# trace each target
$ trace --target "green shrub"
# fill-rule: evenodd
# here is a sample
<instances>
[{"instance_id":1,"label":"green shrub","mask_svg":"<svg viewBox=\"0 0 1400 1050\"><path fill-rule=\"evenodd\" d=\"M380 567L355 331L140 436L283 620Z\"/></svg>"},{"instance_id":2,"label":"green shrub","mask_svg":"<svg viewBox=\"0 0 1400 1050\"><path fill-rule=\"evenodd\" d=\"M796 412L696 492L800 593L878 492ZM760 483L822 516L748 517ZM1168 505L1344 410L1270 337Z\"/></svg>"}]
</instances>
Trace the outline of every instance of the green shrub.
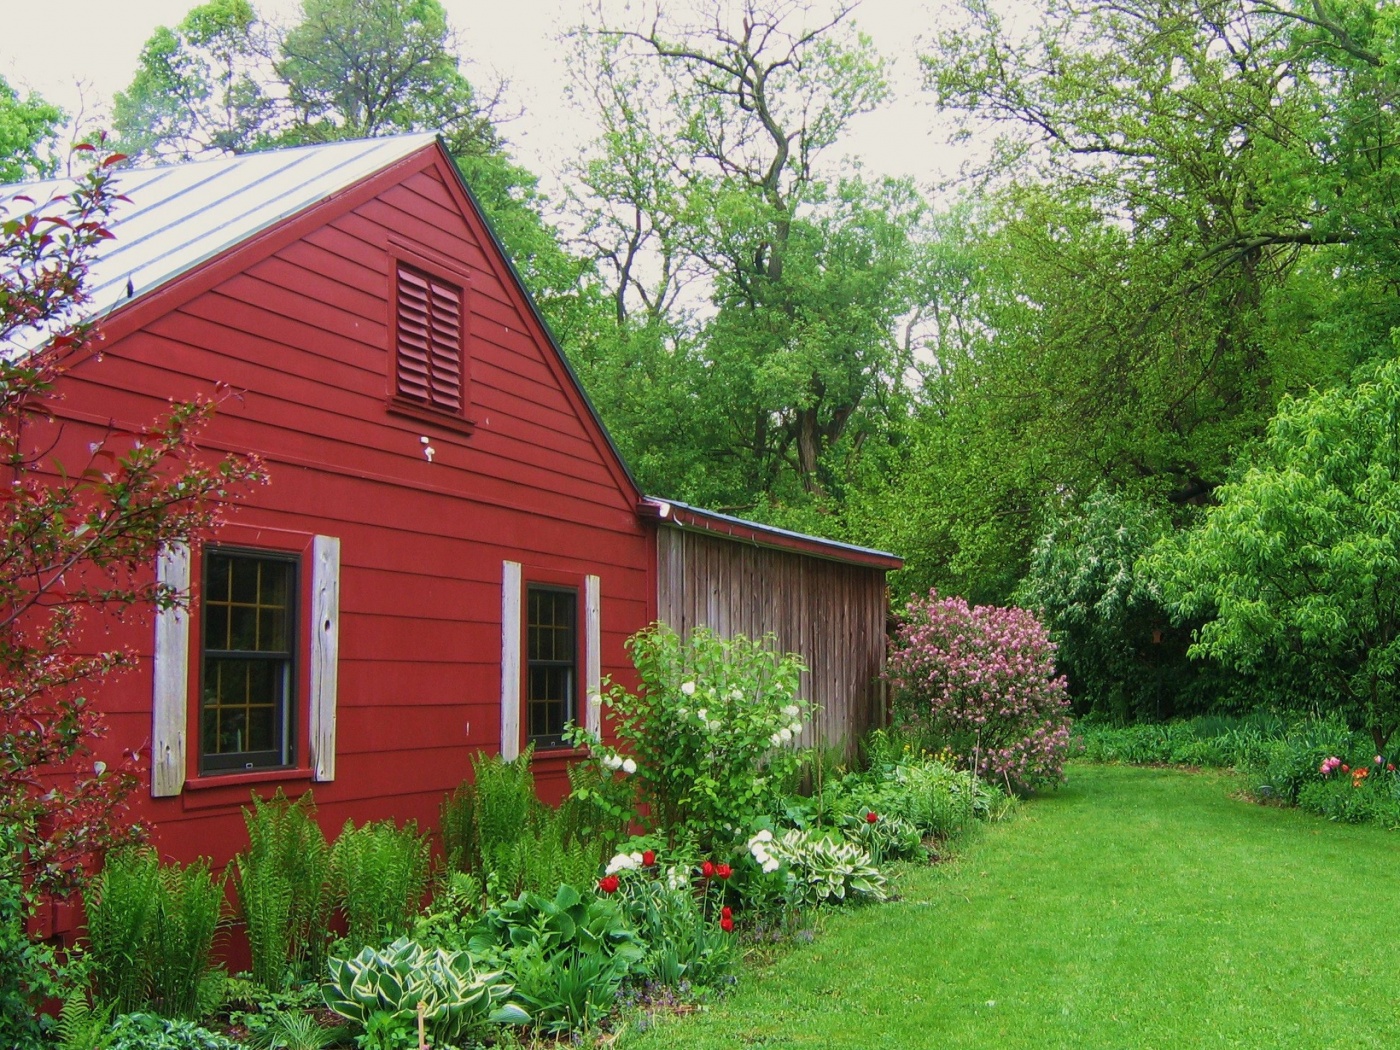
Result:
<instances>
[{"instance_id":1,"label":"green shrub","mask_svg":"<svg viewBox=\"0 0 1400 1050\"><path fill-rule=\"evenodd\" d=\"M1333 755L1350 756L1362 740L1339 721L1311 719L1291 728L1285 736L1265 743L1258 751L1254 762L1245 769L1252 790L1261 797L1296 805L1304 785L1322 780L1320 768L1323 761Z\"/></svg>"},{"instance_id":2,"label":"green shrub","mask_svg":"<svg viewBox=\"0 0 1400 1050\"><path fill-rule=\"evenodd\" d=\"M444 846L450 869L479 874L493 898L509 899L524 891L551 892L563 883L585 885L591 882L610 842L620 836L616 822L605 832L605 820L585 798L572 798L556 811L537 800L528 751L513 762L480 753L473 758L473 781L463 783L446 798L441 809ZM580 784L579 774L570 769L571 783Z\"/></svg>"},{"instance_id":3,"label":"green shrub","mask_svg":"<svg viewBox=\"0 0 1400 1050\"><path fill-rule=\"evenodd\" d=\"M790 742L801 732L809 706L795 694L803 667L795 655L773 652L771 637L755 642L740 635L726 640L703 628L695 628L686 640L659 623L630 638L627 644L642 686L636 694L614 684L605 695L621 750L616 752L578 732L575 741L588 744L610 778L613 771L625 775L630 797L647 805L648 823L674 837L692 840L705 850L730 844L755 819L777 813L800 760Z\"/></svg>"},{"instance_id":4,"label":"green shrub","mask_svg":"<svg viewBox=\"0 0 1400 1050\"><path fill-rule=\"evenodd\" d=\"M309 791L293 804L279 789L273 799L267 803L254 794L251 807L243 809L250 847L235 857L234 883L250 946L252 979L270 989L280 989L293 979L319 974L324 967L330 909L329 847L314 814L314 804Z\"/></svg>"},{"instance_id":5,"label":"green shrub","mask_svg":"<svg viewBox=\"0 0 1400 1050\"><path fill-rule=\"evenodd\" d=\"M153 851L120 851L110 855L85 896L90 974L98 1000L115 1003L120 1013L150 1008L167 1017L196 1019L215 1001L222 976L213 969L211 960L214 940L224 903L224 878L214 879L204 859L182 868L178 863L162 867Z\"/></svg>"},{"instance_id":6,"label":"green shrub","mask_svg":"<svg viewBox=\"0 0 1400 1050\"><path fill-rule=\"evenodd\" d=\"M702 904L693 891L683 866L673 866L664 874L659 866L648 870L629 869L619 872L619 887L616 898L648 950L638 969L638 974L661 985L675 988L685 981L695 988L714 986L730 975L737 961L734 935L721 929L718 922L704 913L709 898Z\"/></svg>"},{"instance_id":7,"label":"green shrub","mask_svg":"<svg viewBox=\"0 0 1400 1050\"><path fill-rule=\"evenodd\" d=\"M1341 823L1375 822L1393 830L1400 828L1400 777L1379 767L1360 765L1359 769L1367 774L1363 779L1340 770L1303 784L1298 793L1298 807Z\"/></svg>"},{"instance_id":8,"label":"green shrub","mask_svg":"<svg viewBox=\"0 0 1400 1050\"><path fill-rule=\"evenodd\" d=\"M576 888L563 884L551 899L531 892L489 910L478 923L469 944L473 955L504 971L515 982L517 994L531 1015L537 1031L560 1032L591 1026L612 1008L619 986L630 975L641 970L647 949L616 900L604 898L585 900Z\"/></svg>"},{"instance_id":9,"label":"green shrub","mask_svg":"<svg viewBox=\"0 0 1400 1050\"><path fill-rule=\"evenodd\" d=\"M354 946L378 946L406 934L420 909L427 887L428 843L411 820L401 830L391 821L365 824L358 829L348 820L330 851L330 878L335 897L346 919L346 940Z\"/></svg>"},{"instance_id":10,"label":"green shrub","mask_svg":"<svg viewBox=\"0 0 1400 1050\"><path fill-rule=\"evenodd\" d=\"M61 991L54 978L58 968L53 950L46 945L31 941L26 932L26 921L30 913L30 902L23 885L21 841L18 826L0 824L0 1032L5 1033L14 1050L37 1050L42 1044L42 1032L38 1011L39 1004Z\"/></svg>"}]
</instances>

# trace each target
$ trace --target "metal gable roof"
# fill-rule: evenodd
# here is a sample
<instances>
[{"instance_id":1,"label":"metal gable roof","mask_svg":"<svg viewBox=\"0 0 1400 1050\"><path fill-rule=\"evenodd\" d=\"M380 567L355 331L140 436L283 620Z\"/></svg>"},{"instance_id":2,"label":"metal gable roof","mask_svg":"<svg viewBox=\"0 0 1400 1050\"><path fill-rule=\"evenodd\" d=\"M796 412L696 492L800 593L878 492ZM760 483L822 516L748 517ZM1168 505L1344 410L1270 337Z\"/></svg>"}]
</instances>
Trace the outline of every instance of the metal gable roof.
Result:
<instances>
[{"instance_id":1,"label":"metal gable roof","mask_svg":"<svg viewBox=\"0 0 1400 1050\"><path fill-rule=\"evenodd\" d=\"M152 291L211 258L287 218L346 189L435 141L431 133L299 147L162 167L122 169L114 175L114 188L131 202L119 202L108 225L115 237L98 247L86 282L90 300L75 320L97 319L122 303ZM18 215L72 193L76 181L65 179L0 186L0 220ZM32 333L22 342L13 339L0 346L0 353L13 357L35 349L48 333Z\"/></svg>"}]
</instances>

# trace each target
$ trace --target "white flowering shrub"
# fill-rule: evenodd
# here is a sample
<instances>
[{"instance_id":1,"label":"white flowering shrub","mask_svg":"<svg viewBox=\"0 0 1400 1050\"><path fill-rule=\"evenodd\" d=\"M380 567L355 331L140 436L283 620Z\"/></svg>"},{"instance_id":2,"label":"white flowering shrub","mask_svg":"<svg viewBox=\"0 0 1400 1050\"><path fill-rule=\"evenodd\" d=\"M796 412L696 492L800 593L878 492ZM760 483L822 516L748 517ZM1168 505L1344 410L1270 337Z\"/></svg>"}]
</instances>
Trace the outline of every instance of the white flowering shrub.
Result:
<instances>
[{"instance_id":1,"label":"white flowering shrub","mask_svg":"<svg viewBox=\"0 0 1400 1050\"><path fill-rule=\"evenodd\" d=\"M756 642L739 635L729 641L699 627L685 640L660 623L632 637L627 644L641 683L635 694L614 684L603 697L617 739L617 749L597 748L605 765L627 774L648 814L644 821L669 836L694 840L701 850L729 845L754 819L777 811L799 761L791 742L803 729L810 706L795 694L803 667L795 655L774 652L771 637Z\"/></svg>"}]
</instances>

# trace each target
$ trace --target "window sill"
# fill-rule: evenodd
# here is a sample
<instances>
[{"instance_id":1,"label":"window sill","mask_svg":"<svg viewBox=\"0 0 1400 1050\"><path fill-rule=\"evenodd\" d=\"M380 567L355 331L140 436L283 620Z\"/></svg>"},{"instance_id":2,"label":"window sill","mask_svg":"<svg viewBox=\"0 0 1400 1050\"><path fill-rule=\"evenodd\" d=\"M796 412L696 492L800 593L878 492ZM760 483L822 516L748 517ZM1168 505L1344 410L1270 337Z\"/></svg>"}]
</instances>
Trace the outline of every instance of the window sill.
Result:
<instances>
[{"instance_id":1,"label":"window sill","mask_svg":"<svg viewBox=\"0 0 1400 1050\"><path fill-rule=\"evenodd\" d=\"M211 773L187 779L182 792L185 809L202 808L233 804L243 804L247 802L249 788L261 784L310 784L314 775L312 770L303 768L282 768L225 774Z\"/></svg>"},{"instance_id":2,"label":"window sill","mask_svg":"<svg viewBox=\"0 0 1400 1050\"><path fill-rule=\"evenodd\" d=\"M576 748L566 745L554 746L545 749L536 749L533 754L533 763L550 763L571 762L587 758L590 754L587 749Z\"/></svg>"},{"instance_id":3,"label":"window sill","mask_svg":"<svg viewBox=\"0 0 1400 1050\"><path fill-rule=\"evenodd\" d=\"M476 425L474 421L464 417L428 407L396 397L390 397L386 402L386 409L392 415L432 424L447 430L468 435L473 433Z\"/></svg>"}]
</instances>

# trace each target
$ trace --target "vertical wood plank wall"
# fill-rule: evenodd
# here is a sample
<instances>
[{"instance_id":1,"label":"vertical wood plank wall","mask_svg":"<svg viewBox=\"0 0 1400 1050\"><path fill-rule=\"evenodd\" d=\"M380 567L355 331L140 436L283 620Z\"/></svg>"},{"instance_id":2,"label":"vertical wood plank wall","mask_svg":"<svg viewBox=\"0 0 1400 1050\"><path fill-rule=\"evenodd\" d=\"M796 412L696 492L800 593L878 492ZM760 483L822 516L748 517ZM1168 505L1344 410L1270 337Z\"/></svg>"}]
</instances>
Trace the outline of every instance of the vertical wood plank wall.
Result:
<instances>
[{"instance_id":1,"label":"vertical wood plank wall","mask_svg":"<svg viewBox=\"0 0 1400 1050\"><path fill-rule=\"evenodd\" d=\"M805 745L840 746L851 752L860 735L882 719L882 691L879 679L885 664L886 581L883 571L765 548L692 530L664 526L658 529L658 618L684 635L694 626L705 626L725 636L774 634L781 650L799 653L809 670L802 676L802 694L818 708L800 743Z\"/></svg>"}]
</instances>

